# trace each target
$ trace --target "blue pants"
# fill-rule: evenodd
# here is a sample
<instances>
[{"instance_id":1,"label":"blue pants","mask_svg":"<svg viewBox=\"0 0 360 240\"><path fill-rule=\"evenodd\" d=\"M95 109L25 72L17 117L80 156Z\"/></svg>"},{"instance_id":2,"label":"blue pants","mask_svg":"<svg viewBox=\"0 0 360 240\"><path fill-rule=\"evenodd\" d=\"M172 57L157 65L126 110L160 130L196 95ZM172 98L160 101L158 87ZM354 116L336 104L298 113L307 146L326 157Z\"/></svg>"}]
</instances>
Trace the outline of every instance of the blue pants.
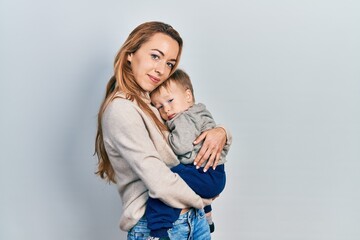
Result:
<instances>
[{"instance_id":1,"label":"blue pants","mask_svg":"<svg viewBox=\"0 0 360 240\"><path fill-rule=\"evenodd\" d=\"M181 214L173 224L172 228L168 231L170 239L183 240L209 240L211 239L209 227L206 220L204 211L196 209L190 209L187 213ZM138 222L133 228L128 231L127 240L145 240L149 237L150 231L147 226L148 224L145 217L142 217Z\"/></svg>"},{"instance_id":2,"label":"blue pants","mask_svg":"<svg viewBox=\"0 0 360 240\"><path fill-rule=\"evenodd\" d=\"M196 166L179 164L171 169L173 172L178 174L189 186L195 192L203 198L213 198L220 194L225 187L226 177L224 167L224 165L220 165L214 170L210 167L207 172L203 172L203 168L196 169ZM158 199L149 198L145 214L147 221L147 226L151 231L151 236L158 237L164 237L168 235L167 230L173 227L173 224L178 218L182 209L173 208L167 205ZM205 206L205 212L211 211L211 206Z\"/></svg>"}]
</instances>

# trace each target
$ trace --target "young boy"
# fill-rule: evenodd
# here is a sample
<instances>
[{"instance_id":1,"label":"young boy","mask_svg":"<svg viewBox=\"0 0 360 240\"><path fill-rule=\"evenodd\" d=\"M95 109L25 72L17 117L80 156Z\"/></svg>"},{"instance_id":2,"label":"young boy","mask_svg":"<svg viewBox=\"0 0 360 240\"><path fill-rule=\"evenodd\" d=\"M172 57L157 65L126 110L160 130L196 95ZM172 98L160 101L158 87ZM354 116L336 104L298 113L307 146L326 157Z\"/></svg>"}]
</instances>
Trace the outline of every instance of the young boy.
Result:
<instances>
[{"instance_id":1,"label":"young boy","mask_svg":"<svg viewBox=\"0 0 360 240\"><path fill-rule=\"evenodd\" d=\"M223 151L222 151L219 164L215 170L211 168L206 172L203 171L203 167L198 169L192 164L202 144L193 145L193 141L204 131L215 127L216 125L210 113L206 108L204 104L199 103L195 104L193 89L189 76L183 71L178 69L171 75L169 79L152 92L150 96L152 104L157 108L161 116L165 122L170 132L168 139L171 146L181 163L170 170L176 173L198 194L204 198L214 198L224 189L226 178L224 169L225 157L230 147L226 145ZM150 232L150 239L169 239L167 230L171 228L173 223L179 216L181 209L175 209L169 206L157 199L149 198L147 205L146 214L147 221ZM214 231L214 224L211 218L211 205L204 207L211 233Z\"/></svg>"}]
</instances>

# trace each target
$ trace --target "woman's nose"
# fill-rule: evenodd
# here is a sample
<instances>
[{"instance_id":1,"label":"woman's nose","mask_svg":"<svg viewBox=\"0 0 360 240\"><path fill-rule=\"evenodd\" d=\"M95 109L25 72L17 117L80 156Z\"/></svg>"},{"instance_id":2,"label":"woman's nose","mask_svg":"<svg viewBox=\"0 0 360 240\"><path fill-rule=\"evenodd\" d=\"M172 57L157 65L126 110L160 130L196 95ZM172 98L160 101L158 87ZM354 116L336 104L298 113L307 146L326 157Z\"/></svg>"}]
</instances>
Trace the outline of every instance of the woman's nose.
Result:
<instances>
[{"instance_id":1,"label":"woman's nose","mask_svg":"<svg viewBox=\"0 0 360 240\"><path fill-rule=\"evenodd\" d=\"M164 63L160 62L156 64L155 67L155 72L161 75L164 74L165 68L166 67Z\"/></svg>"}]
</instances>

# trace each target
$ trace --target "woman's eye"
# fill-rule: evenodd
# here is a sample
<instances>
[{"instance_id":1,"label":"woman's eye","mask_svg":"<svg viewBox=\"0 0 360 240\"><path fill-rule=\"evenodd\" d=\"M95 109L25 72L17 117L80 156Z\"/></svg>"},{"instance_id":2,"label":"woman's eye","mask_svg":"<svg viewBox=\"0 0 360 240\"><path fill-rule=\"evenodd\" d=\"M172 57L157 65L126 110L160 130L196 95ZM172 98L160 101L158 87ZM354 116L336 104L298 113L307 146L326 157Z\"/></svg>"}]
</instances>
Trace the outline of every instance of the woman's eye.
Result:
<instances>
[{"instance_id":1,"label":"woman's eye","mask_svg":"<svg viewBox=\"0 0 360 240\"><path fill-rule=\"evenodd\" d=\"M161 105L156 108L159 110L164 107Z\"/></svg>"},{"instance_id":2,"label":"woman's eye","mask_svg":"<svg viewBox=\"0 0 360 240\"><path fill-rule=\"evenodd\" d=\"M170 103L175 99L171 99L167 101L169 102Z\"/></svg>"},{"instance_id":3,"label":"woman's eye","mask_svg":"<svg viewBox=\"0 0 360 240\"><path fill-rule=\"evenodd\" d=\"M155 54L151 54L151 58L155 60L158 60L160 57L159 56Z\"/></svg>"},{"instance_id":4,"label":"woman's eye","mask_svg":"<svg viewBox=\"0 0 360 240\"><path fill-rule=\"evenodd\" d=\"M175 64L169 62L168 64L167 62L168 67L171 69L173 69Z\"/></svg>"}]
</instances>

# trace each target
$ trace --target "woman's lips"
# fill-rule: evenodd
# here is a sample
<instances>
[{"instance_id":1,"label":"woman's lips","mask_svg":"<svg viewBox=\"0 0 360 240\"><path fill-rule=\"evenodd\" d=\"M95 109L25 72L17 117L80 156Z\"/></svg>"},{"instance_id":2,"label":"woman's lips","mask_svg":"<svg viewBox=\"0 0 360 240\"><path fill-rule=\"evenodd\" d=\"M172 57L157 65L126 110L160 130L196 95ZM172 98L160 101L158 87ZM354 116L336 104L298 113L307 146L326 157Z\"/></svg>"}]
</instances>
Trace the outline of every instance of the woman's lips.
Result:
<instances>
[{"instance_id":1,"label":"woman's lips","mask_svg":"<svg viewBox=\"0 0 360 240\"><path fill-rule=\"evenodd\" d=\"M148 76L153 83L158 84L160 81L160 79L153 76L149 74L148 75Z\"/></svg>"}]
</instances>

